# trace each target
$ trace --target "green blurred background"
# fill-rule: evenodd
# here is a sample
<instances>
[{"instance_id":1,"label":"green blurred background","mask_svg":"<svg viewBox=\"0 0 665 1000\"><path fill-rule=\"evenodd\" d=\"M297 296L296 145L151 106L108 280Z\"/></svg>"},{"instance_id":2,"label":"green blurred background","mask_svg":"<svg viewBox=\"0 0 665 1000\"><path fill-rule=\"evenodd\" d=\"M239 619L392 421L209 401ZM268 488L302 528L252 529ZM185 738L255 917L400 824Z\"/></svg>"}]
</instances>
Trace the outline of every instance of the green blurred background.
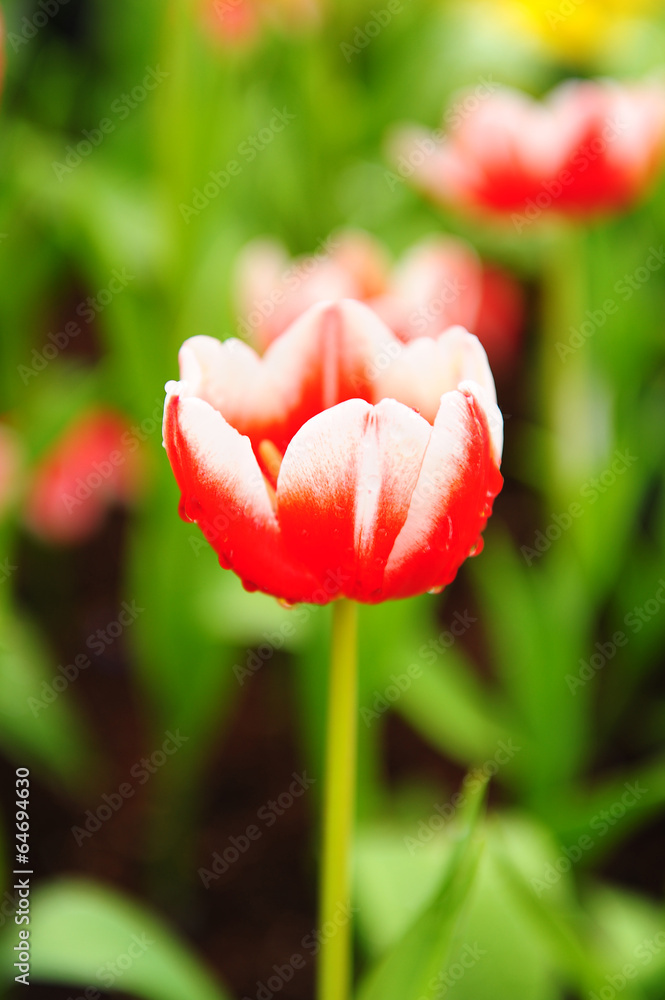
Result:
<instances>
[{"instance_id":1,"label":"green blurred background","mask_svg":"<svg viewBox=\"0 0 665 1000\"><path fill-rule=\"evenodd\" d=\"M665 271L658 270L563 364L554 347L665 241L665 187L662 183L636 211L577 231L517 234L444 213L395 178L384 148L388 127L405 119L436 127L454 92L488 78L540 95L567 76L641 77L664 68L665 32L661 7L585 1L551 32L535 29L557 5L532 4L533 23L512 17L511 2L480 5L404 0L368 45L356 36L386 4L339 0L303 25L296 6L267 4L245 38L222 38L203 0L42 0L4 3L6 70L0 125L1 414L15 454L0 535L0 701L5 879L0 932L5 996L21 996L13 968L14 769L31 769L32 995L37 998L119 995L159 1000L258 997L261 985L299 956L272 995L299 999L313 996L319 815L330 608L283 609L269 597L246 594L193 527L177 517L178 492L160 442L164 382L177 376L177 350L189 335L237 335L234 270L238 252L254 236L277 236L294 255L313 252L337 227L354 226L378 236L396 257L423 236L446 232L467 238L485 258L512 271L527 296L524 343L497 384L506 423L505 485L485 534L485 549L443 594L361 610L360 749L355 885L358 996L379 996L365 977L389 953L408 955L410 925L432 913L456 843L457 792L466 797L465 775L491 777L482 853L455 923L435 998L453 990L454 1000L548 1000L589 997L659 1000L665 995L664 813L665 467ZM141 487L69 545L39 536L25 514L35 471L71 423L102 407L123 415L139 456ZM242 168L204 207L183 213L210 176L239 157ZM276 108L294 118L253 156L238 151L267 125ZM609 474L617 451L631 456L626 472ZM82 652L90 664L54 685ZM571 503L581 503L583 515L565 520ZM81 333L53 340L74 321Z\"/></svg>"}]
</instances>

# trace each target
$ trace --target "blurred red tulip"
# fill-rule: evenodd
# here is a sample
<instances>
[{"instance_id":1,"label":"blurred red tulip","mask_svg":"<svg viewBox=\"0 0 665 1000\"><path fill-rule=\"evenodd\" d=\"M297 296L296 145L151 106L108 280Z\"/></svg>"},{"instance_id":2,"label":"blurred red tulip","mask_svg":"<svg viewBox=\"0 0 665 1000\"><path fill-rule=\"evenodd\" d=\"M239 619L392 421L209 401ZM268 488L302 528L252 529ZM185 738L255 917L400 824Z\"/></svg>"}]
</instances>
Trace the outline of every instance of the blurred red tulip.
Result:
<instances>
[{"instance_id":1,"label":"blurred red tulip","mask_svg":"<svg viewBox=\"0 0 665 1000\"><path fill-rule=\"evenodd\" d=\"M660 167L665 149L665 89L658 83L620 84L611 80L587 81L569 80L554 89L542 103L510 88L497 88L470 104L465 114L457 113L458 126L446 135L410 127L398 129L391 140L392 154L402 178L411 177L416 185L437 201L467 210L512 215L518 231L548 212L580 217L625 209L641 196Z\"/></svg>"},{"instance_id":2,"label":"blurred red tulip","mask_svg":"<svg viewBox=\"0 0 665 1000\"><path fill-rule=\"evenodd\" d=\"M232 47L251 43L259 35L261 28L260 14L256 0L214 0L206 5L207 21L214 36L221 42Z\"/></svg>"},{"instance_id":3,"label":"blurred red tulip","mask_svg":"<svg viewBox=\"0 0 665 1000\"><path fill-rule=\"evenodd\" d=\"M257 240L246 247L238 261L238 307L243 318L239 328L263 350L310 306L323 300L356 299L370 305L398 337L405 342L421 336L435 337L451 325L462 325L473 331L485 346L493 368L506 369L518 346L523 325L524 304L520 286L502 269L484 266L471 246L459 238L435 236L423 240L404 255L394 268L384 247L365 232L345 231L333 235L319 253L291 261L282 245L270 240Z\"/></svg>"},{"instance_id":4,"label":"blurred red tulip","mask_svg":"<svg viewBox=\"0 0 665 1000\"><path fill-rule=\"evenodd\" d=\"M26 523L35 534L47 541L58 544L74 543L86 539L99 527L108 508L116 502L131 502L140 490L142 475L139 456L140 440L123 416L110 410L93 410L85 413L72 423L43 458L36 469L27 500Z\"/></svg>"},{"instance_id":5,"label":"blurred red tulip","mask_svg":"<svg viewBox=\"0 0 665 1000\"><path fill-rule=\"evenodd\" d=\"M238 308L241 316L240 331L251 339L263 351L310 307L324 300L337 301L348 298L363 300L367 293L376 294L384 289L388 271L388 262L379 244L363 232L348 231L331 236L316 254L291 260L282 244L271 239L260 239L248 244L240 254L237 269Z\"/></svg>"},{"instance_id":6,"label":"blurred red tulip","mask_svg":"<svg viewBox=\"0 0 665 1000\"><path fill-rule=\"evenodd\" d=\"M181 381L168 384L164 423L164 445L182 494L181 517L198 523L225 568L233 568L248 590L258 589L291 603L301 601L323 604L342 595L370 603L440 589L452 580L464 558L480 550L482 532L501 482L502 420L486 355L476 337L459 328L403 345L366 305L350 300L313 306L269 347L262 359L242 341L194 337L180 351Z\"/></svg>"},{"instance_id":7,"label":"blurred red tulip","mask_svg":"<svg viewBox=\"0 0 665 1000\"><path fill-rule=\"evenodd\" d=\"M257 40L266 26L272 24L287 30L297 30L309 27L317 23L320 17L320 3L316 0L206 0L206 20L214 36L225 45L232 47L250 44Z\"/></svg>"},{"instance_id":8,"label":"blurred red tulip","mask_svg":"<svg viewBox=\"0 0 665 1000\"><path fill-rule=\"evenodd\" d=\"M473 331L482 343L489 357L492 368L498 371L505 370L513 359L519 344L524 323L524 297L520 286L508 273L497 267L484 265L471 247L462 240L441 236L422 240L404 256L393 272L388 293L368 302L400 339L406 342L422 336L435 337L450 325L461 325Z\"/></svg>"}]
</instances>

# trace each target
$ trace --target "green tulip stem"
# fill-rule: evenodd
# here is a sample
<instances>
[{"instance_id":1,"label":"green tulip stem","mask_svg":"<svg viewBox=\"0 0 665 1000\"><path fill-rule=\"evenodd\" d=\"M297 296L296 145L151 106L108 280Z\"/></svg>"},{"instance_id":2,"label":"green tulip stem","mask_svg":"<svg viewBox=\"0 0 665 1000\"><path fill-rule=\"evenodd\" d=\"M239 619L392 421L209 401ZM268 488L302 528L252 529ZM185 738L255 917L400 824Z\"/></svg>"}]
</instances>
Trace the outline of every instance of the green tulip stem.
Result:
<instances>
[{"instance_id":1,"label":"green tulip stem","mask_svg":"<svg viewBox=\"0 0 665 1000\"><path fill-rule=\"evenodd\" d=\"M320 929L331 925L336 929L331 935L323 934L318 969L318 1000L348 1000L350 993L352 958L352 930L349 912L351 885L351 851L354 821L357 745L357 605L350 600L339 600L333 606L333 619L327 724L320 909Z\"/></svg>"}]
</instances>

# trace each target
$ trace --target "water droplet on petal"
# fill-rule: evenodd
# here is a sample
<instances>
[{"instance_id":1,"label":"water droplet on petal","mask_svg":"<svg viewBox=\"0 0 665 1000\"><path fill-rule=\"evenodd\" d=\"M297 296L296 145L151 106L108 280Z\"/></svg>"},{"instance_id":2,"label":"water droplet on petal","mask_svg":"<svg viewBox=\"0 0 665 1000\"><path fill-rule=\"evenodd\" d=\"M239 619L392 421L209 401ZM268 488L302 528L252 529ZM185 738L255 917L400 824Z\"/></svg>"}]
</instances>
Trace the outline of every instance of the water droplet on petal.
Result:
<instances>
[{"instance_id":1,"label":"water droplet on petal","mask_svg":"<svg viewBox=\"0 0 665 1000\"><path fill-rule=\"evenodd\" d=\"M435 595L440 594L443 590L445 586L446 585L439 585L441 586L436 586L428 590L427 593L431 595Z\"/></svg>"},{"instance_id":2,"label":"water droplet on petal","mask_svg":"<svg viewBox=\"0 0 665 1000\"><path fill-rule=\"evenodd\" d=\"M484 541L481 535L472 547L469 552L469 556L471 557L479 555L482 551L484 547Z\"/></svg>"},{"instance_id":3,"label":"water droplet on petal","mask_svg":"<svg viewBox=\"0 0 665 1000\"><path fill-rule=\"evenodd\" d=\"M179 515L182 520L190 523L193 519L189 514L188 501L183 494L179 502L178 509Z\"/></svg>"},{"instance_id":4,"label":"water droplet on petal","mask_svg":"<svg viewBox=\"0 0 665 1000\"><path fill-rule=\"evenodd\" d=\"M279 605L287 610L291 610L295 605L291 602L283 598L277 598L277 602Z\"/></svg>"}]
</instances>

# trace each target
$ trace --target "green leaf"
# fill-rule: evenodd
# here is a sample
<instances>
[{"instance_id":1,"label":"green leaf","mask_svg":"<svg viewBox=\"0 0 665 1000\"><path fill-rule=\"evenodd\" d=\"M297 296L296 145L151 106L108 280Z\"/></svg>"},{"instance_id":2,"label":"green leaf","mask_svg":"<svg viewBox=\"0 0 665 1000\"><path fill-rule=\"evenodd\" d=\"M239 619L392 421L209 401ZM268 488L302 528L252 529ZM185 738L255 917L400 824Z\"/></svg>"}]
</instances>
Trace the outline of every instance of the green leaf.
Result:
<instances>
[{"instance_id":1,"label":"green leaf","mask_svg":"<svg viewBox=\"0 0 665 1000\"><path fill-rule=\"evenodd\" d=\"M30 922L31 982L41 981L81 988L92 987L98 990L117 990L149 1000L229 1000L229 994L215 982L201 963L156 916L102 885L75 879L65 879L36 890L32 896ZM15 927L10 936L5 936L0 951L6 957L3 965L5 978L13 977L11 953L16 940Z\"/></svg>"},{"instance_id":2,"label":"green leaf","mask_svg":"<svg viewBox=\"0 0 665 1000\"><path fill-rule=\"evenodd\" d=\"M438 664L423 663L421 675L404 694L397 707L400 713L425 739L448 756L463 764L492 755L495 751L497 743L509 733L508 724L503 725L504 715L500 708L492 708L489 698L476 681L461 652L449 648Z\"/></svg>"},{"instance_id":3,"label":"green leaf","mask_svg":"<svg viewBox=\"0 0 665 1000\"><path fill-rule=\"evenodd\" d=\"M429 991L422 994L432 1000L454 986L456 1000L476 1000L487 997L518 997L522 1000L559 1000L559 980L570 978L567 964L560 958L560 937L553 940L549 924L544 928L534 919L502 869L508 856L523 880L537 882L557 855L557 844L547 829L518 814L494 815L484 823L485 845L464 914L453 935L446 959ZM356 860L356 896L359 907L359 932L372 952L390 949L413 921L414 907L421 908L431 896L431 889L446 868L451 849L450 838L445 827L414 849L405 850L404 827L386 823L361 830ZM547 884L542 904L555 912L569 913L574 906L572 876L564 873L555 884Z\"/></svg>"},{"instance_id":4,"label":"green leaf","mask_svg":"<svg viewBox=\"0 0 665 1000\"><path fill-rule=\"evenodd\" d=\"M447 627L434 632L437 603L427 596L421 599L375 606L361 611L361 681L359 693L360 707L368 713L384 711L382 706L390 704L430 743L465 766L494 752L498 740L507 736L507 713L499 691L487 692L476 679L473 669L459 648L450 644L456 637ZM394 699L396 679L400 690L399 698ZM381 657L374 653L381 648Z\"/></svg>"},{"instance_id":5,"label":"green leaf","mask_svg":"<svg viewBox=\"0 0 665 1000\"><path fill-rule=\"evenodd\" d=\"M483 785L474 796L470 797L460 818L461 835L452 853L439 888L433 900L416 920L396 946L383 958L362 983L357 994L358 1000L417 1000L427 989L428 982L439 973L446 959L463 909L473 884L482 847L482 843L476 835L480 809L486 789Z\"/></svg>"},{"instance_id":6,"label":"green leaf","mask_svg":"<svg viewBox=\"0 0 665 1000\"><path fill-rule=\"evenodd\" d=\"M234 649L224 643L205 626L202 604L211 584L222 572L211 548L196 525L184 525L177 513L177 488L162 452L154 490L132 532L129 555L128 588L146 610L137 623L131 637L140 679L149 697L160 728L179 726L189 736L196 736L188 755L179 762L179 767L188 763L193 767L219 729L222 717L239 690L238 682L233 672ZM222 607L220 617L227 613Z\"/></svg>"},{"instance_id":7,"label":"green leaf","mask_svg":"<svg viewBox=\"0 0 665 1000\"><path fill-rule=\"evenodd\" d=\"M79 788L92 761L91 748L69 692L60 688L66 679L51 662L48 653L36 634L34 626L18 614L17 610L0 604L0 746L19 765L32 767L56 775L69 786ZM53 685L53 680L58 681L58 690Z\"/></svg>"},{"instance_id":8,"label":"green leaf","mask_svg":"<svg viewBox=\"0 0 665 1000\"><path fill-rule=\"evenodd\" d=\"M591 887L587 899L587 909L603 933L598 942L598 950L609 977L616 976L624 965L632 965L637 971L637 975L641 983L648 983L660 988L660 996L665 982L665 949L663 945L663 916L662 907L638 895L613 887L599 885Z\"/></svg>"},{"instance_id":9,"label":"green leaf","mask_svg":"<svg viewBox=\"0 0 665 1000\"><path fill-rule=\"evenodd\" d=\"M483 604L483 621L502 681L518 711L525 751L516 761L515 772L545 804L555 788L566 787L585 761L588 750L588 703L590 692L585 689L573 696L565 676L574 673L581 656L587 652L590 614L578 560L564 539L539 563L528 566L496 525L482 558L482 566L474 565L472 570Z\"/></svg>"}]
</instances>

